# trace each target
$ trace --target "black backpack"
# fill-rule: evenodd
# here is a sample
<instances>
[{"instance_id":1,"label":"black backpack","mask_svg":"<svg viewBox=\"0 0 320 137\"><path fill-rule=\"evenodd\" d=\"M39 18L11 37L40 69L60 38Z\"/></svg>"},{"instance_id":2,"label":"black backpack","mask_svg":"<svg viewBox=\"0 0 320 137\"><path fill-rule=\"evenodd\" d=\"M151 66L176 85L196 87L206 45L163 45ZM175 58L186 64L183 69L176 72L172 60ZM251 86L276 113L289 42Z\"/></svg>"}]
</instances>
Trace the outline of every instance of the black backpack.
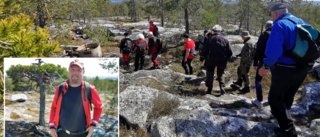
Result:
<instances>
[{"instance_id":1,"label":"black backpack","mask_svg":"<svg viewBox=\"0 0 320 137\"><path fill-rule=\"evenodd\" d=\"M91 99L92 101L91 91L90 84L87 82L85 82L85 93L86 93L84 97L84 100L88 99L90 105L90 109L92 112L92 106ZM63 90L62 89L65 83L65 82L61 84L60 84L58 93L57 102L61 93L62 93L62 99L64 95L63 92ZM63 101L61 105L62 105L63 108Z\"/></svg>"},{"instance_id":2,"label":"black backpack","mask_svg":"<svg viewBox=\"0 0 320 137\"><path fill-rule=\"evenodd\" d=\"M132 46L132 41L128 39L126 39L124 43L123 51L130 51Z\"/></svg>"},{"instance_id":3,"label":"black backpack","mask_svg":"<svg viewBox=\"0 0 320 137\"><path fill-rule=\"evenodd\" d=\"M140 43L139 42L138 40L138 50L139 48L138 52L141 53L145 53L147 46L145 42L146 41L144 41Z\"/></svg>"},{"instance_id":4,"label":"black backpack","mask_svg":"<svg viewBox=\"0 0 320 137\"><path fill-rule=\"evenodd\" d=\"M287 20L295 24L296 28L296 38L294 46L291 50L284 51L283 55L289 57L294 60L297 64L299 66L312 66L317 58L319 58L320 54L319 45L317 45L317 40L319 40L320 34L318 30L316 28L309 24L303 24L302 20L300 19L299 18L300 24L298 24L290 19L286 18L283 19Z\"/></svg>"},{"instance_id":5,"label":"black backpack","mask_svg":"<svg viewBox=\"0 0 320 137\"><path fill-rule=\"evenodd\" d=\"M156 42L158 46L157 47L157 53L160 53L163 48L163 46L162 42L160 38L156 38Z\"/></svg>"},{"instance_id":6,"label":"black backpack","mask_svg":"<svg viewBox=\"0 0 320 137\"><path fill-rule=\"evenodd\" d=\"M159 33L158 28L156 25L152 25L154 26L153 35L158 37Z\"/></svg>"}]
</instances>

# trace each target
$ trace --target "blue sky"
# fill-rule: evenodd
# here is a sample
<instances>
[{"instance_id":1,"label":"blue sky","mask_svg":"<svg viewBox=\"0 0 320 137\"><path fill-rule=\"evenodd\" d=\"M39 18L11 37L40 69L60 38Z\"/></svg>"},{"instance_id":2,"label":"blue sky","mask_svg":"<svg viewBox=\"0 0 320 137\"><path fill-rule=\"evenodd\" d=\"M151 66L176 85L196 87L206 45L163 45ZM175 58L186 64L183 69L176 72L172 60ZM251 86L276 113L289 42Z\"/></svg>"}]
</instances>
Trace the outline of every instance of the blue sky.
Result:
<instances>
[{"instance_id":1,"label":"blue sky","mask_svg":"<svg viewBox=\"0 0 320 137\"><path fill-rule=\"evenodd\" d=\"M110 78L110 77L114 78L118 78L119 73L111 73L107 70L102 69L102 68L99 64L103 62L99 60L102 59L102 58L79 58L78 58L80 62L84 62L85 72L84 76L88 76L93 77L97 76L102 77L106 77ZM5 58L4 61L4 71L8 70L9 69L11 65L15 65L19 64L24 65L31 65L32 63L36 63L38 62L34 60L38 58ZM71 61L75 60L75 58L42 58L42 61L46 62L44 63L49 63L57 65L59 64L60 65L68 70L69 65ZM107 61L107 63L112 61L116 61L118 65L119 63L119 59L117 58L109 58ZM106 59L107 58L103 58L104 59Z\"/></svg>"}]
</instances>

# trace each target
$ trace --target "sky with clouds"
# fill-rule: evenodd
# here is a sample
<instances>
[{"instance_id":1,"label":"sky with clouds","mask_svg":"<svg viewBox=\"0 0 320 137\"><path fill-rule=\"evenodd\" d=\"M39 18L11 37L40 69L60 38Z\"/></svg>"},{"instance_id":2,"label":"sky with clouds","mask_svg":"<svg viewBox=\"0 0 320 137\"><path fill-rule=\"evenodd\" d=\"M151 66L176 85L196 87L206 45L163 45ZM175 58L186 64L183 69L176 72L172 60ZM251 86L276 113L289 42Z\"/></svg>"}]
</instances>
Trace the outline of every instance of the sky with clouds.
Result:
<instances>
[{"instance_id":1,"label":"sky with clouds","mask_svg":"<svg viewBox=\"0 0 320 137\"><path fill-rule=\"evenodd\" d=\"M109 77L118 78L119 73L111 73L110 71L103 69L102 68L99 64L103 63L104 62L100 60L103 59L107 59L107 63L116 61L117 64L119 64L119 59L117 58L78 58L79 61L84 63L85 71L85 72L84 76L88 76L92 77L93 76ZM34 60L39 58L5 58L4 61L4 72L9 69L11 65L15 65L19 64L24 65L30 65L33 63L38 63L38 60ZM68 70L68 69L70 62L75 60L75 58L42 58L42 61L46 62L44 63L49 63L57 65L59 64L60 65Z\"/></svg>"}]
</instances>

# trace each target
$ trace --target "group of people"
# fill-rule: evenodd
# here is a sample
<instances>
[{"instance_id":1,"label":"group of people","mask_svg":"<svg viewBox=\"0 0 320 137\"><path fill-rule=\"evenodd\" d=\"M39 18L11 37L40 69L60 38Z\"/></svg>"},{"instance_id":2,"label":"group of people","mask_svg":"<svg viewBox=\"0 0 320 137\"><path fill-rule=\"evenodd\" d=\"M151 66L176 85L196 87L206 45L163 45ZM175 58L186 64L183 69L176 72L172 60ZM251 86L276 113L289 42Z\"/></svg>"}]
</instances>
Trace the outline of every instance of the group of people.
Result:
<instances>
[{"instance_id":1,"label":"group of people","mask_svg":"<svg viewBox=\"0 0 320 137\"><path fill-rule=\"evenodd\" d=\"M129 36L128 32L124 33L124 37L121 41L120 46L119 44L120 51L123 55L124 62L126 70L127 69L129 69L129 55L131 51L135 51L135 67L134 71L142 70L144 69L144 65L145 57L147 53L152 56L151 57L151 61L153 62L153 66L149 69L157 69L159 68L159 64L157 61L157 56L160 51L162 47L162 43L160 37L159 39L159 34L157 26L152 23L154 22L150 20L149 22L150 26L149 32L147 34L148 41L145 41L145 38L143 34L138 34L137 37L139 39L135 40L135 41L127 37Z\"/></svg>"},{"instance_id":2,"label":"group of people","mask_svg":"<svg viewBox=\"0 0 320 137\"><path fill-rule=\"evenodd\" d=\"M249 73L250 68L253 63L253 69L256 70L255 85L257 98L251 102L256 106L261 107L263 98L261 80L270 70L272 76L271 81L271 85L268 97L268 102L271 108L271 112L278 122L279 128L275 128L276 135L280 137L297 137L297 133L294 126L292 118L289 111L293 103L296 92L303 81L312 65L301 65L294 61L294 59L286 54L284 54L294 48L296 37L296 33L297 29L296 24L307 24L305 20L300 19L289 13L286 5L281 3L273 5L270 10L270 15L274 21L267 21L265 24L265 30L259 37L257 43L254 43L248 31L244 31L240 34L244 42L244 45L240 54L236 57L241 57L240 64L237 69L238 78L231 86L241 87L244 82L244 87L240 89L240 93L245 93L250 92ZM211 94L213 80L214 70L217 66L217 79L221 90L221 94L225 94L224 87L223 89L224 83L221 78L227 63L227 61L231 59L232 53L228 40L222 37L220 33L222 29L219 25L215 25L210 33L206 36L203 49L199 52L201 56L200 61L201 66L204 60L207 71L206 85L208 88L207 93Z\"/></svg>"},{"instance_id":3,"label":"group of people","mask_svg":"<svg viewBox=\"0 0 320 137\"><path fill-rule=\"evenodd\" d=\"M305 20L300 19L289 13L286 5L281 3L273 5L270 10L270 15L274 21L269 20L265 24L265 30L259 37L259 38L256 44L253 40L248 30L240 33L240 34L244 42L244 45L239 55L235 57L241 57L240 64L237 69L237 80L230 86L235 86L239 88L243 86L239 91L241 93L246 93L250 92L249 71L252 64L255 71L256 69L255 84L257 98L251 102L258 107L262 107L263 98L261 80L270 70L272 76L271 81L271 85L269 93L268 100L273 116L277 119L279 126L275 131L278 136L283 136L296 137L297 135L289 110L293 103L294 97L299 87L305 78L309 69L309 66L300 66L290 57L284 55L284 52L288 51L294 47L297 29L295 24L307 24ZM225 94L224 86L225 86L222 76L226 68L228 62L232 57L232 51L229 41L221 35L222 27L216 24L208 34L206 30L202 49L200 51L200 66L204 64L206 71L206 86L208 87L207 94L211 94L213 86L214 74L215 67L217 69L217 77L216 79L219 83L221 95ZM191 63L196 54L195 49L195 44L193 40L188 37L190 36L186 33L182 35L186 42L183 53L182 65L186 74L191 74L194 72ZM156 60L157 52L152 48L154 42L152 32L148 32L149 44L143 41L143 36L139 35L139 41L134 44L131 48L140 48L140 43L144 43L143 50L150 50L155 67L158 65ZM144 58L144 54L139 55L137 51L136 57ZM151 21L150 23L150 31L154 28ZM138 62L136 58L135 70L138 70L137 62ZM139 68L143 70L143 65ZM144 59L141 60L142 64Z\"/></svg>"}]
</instances>

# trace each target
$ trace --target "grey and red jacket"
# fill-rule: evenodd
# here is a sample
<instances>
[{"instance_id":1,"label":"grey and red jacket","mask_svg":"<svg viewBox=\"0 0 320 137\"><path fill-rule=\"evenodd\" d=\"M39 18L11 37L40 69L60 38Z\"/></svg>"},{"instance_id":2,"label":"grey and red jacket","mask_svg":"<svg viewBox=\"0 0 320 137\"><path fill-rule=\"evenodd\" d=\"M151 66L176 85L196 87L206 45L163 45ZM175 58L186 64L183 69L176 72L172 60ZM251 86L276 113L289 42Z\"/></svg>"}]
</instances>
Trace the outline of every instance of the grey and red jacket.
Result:
<instances>
[{"instance_id":1,"label":"grey and red jacket","mask_svg":"<svg viewBox=\"0 0 320 137\"><path fill-rule=\"evenodd\" d=\"M97 91L94 86L90 86L91 90L91 94L92 98L91 101L94 106L93 111L93 118L91 119L90 109L90 105L88 99L85 99L84 101L84 97L86 94L84 88L85 90L85 83L86 82L82 81L81 92L82 100L85 114L86 118L86 127L87 129L90 125L94 125L95 126L98 122L100 118L100 116L102 112L102 104L99 96ZM60 115L62 96L62 94L59 95L59 97L58 99L59 85L56 89L54 98L52 104L51 108L49 124L50 128L55 128L56 130L59 125ZM62 89L64 95L68 90L69 84L69 80L67 80Z\"/></svg>"}]
</instances>

